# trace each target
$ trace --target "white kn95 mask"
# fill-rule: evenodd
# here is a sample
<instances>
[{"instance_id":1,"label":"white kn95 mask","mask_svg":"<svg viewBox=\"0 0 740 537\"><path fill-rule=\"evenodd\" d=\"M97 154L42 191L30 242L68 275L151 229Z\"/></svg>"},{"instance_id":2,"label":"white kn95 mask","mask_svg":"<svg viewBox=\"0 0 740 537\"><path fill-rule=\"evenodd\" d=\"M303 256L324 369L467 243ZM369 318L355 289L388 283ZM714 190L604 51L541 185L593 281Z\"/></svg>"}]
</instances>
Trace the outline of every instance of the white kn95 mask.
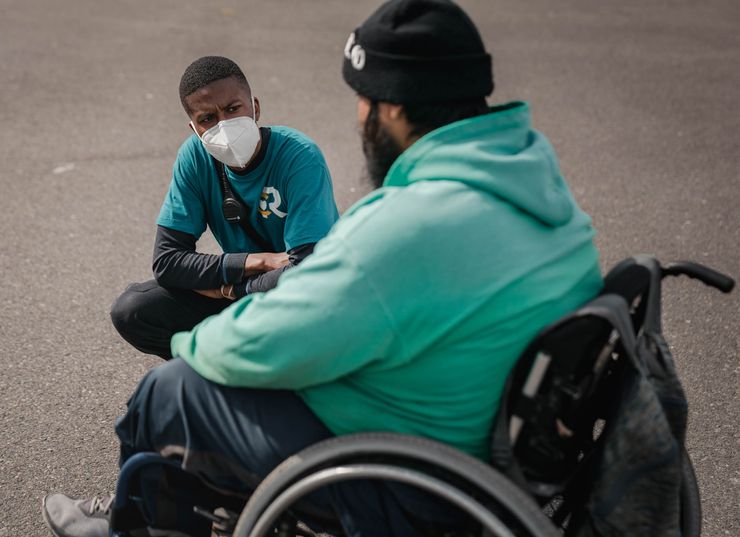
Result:
<instances>
[{"instance_id":1,"label":"white kn95 mask","mask_svg":"<svg viewBox=\"0 0 740 537\"><path fill-rule=\"evenodd\" d=\"M242 169L252 158L260 139L260 131L254 119L248 116L244 116L221 121L215 126L204 132L200 138L207 152L216 159L228 166Z\"/></svg>"}]
</instances>

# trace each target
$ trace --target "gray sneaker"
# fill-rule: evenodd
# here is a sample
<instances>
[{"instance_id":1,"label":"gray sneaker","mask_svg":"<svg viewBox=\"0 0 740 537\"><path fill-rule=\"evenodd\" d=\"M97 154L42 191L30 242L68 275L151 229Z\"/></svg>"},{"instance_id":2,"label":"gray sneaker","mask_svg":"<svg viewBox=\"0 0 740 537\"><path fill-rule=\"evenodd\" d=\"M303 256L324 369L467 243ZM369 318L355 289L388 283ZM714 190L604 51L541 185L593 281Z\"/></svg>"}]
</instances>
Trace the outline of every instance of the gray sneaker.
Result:
<instances>
[{"instance_id":1,"label":"gray sneaker","mask_svg":"<svg viewBox=\"0 0 740 537\"><path fill-rule=\"evenodd\" d=\"M109 533L110 510L115 496L98 497L87 500L74 500L62 494L50 494L43 498L42 507L42 514L45 522L56 537L108 537Z\"/></svg>"}]
</instances>

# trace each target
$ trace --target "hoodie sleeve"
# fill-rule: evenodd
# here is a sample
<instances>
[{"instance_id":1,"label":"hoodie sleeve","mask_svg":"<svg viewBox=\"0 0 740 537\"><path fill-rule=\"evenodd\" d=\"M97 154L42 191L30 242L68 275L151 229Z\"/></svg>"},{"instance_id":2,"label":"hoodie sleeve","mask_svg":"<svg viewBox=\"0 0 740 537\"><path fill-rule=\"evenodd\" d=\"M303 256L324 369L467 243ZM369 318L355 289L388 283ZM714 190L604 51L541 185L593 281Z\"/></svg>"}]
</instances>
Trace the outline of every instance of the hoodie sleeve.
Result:
<instances>
[{"instance_id":1,"label":"hoodie sleeve","mask_svg":"<svg viewBox=\"0 0 740 537\"><path fill-rule=\"evenodd\" d=\"M267 293L247 296L217 315L206 319L189 332L176 333L171 342L173 355L184 359L200 374L211 381L228 386L285 389L300 389L331 381L349 374L396 351L399 341L396 330L370 281L353 260L350 249L338 238L322 240L317 246L316 252L298 267L286 272L275 289Z\"/></svg>"}]
</instances>

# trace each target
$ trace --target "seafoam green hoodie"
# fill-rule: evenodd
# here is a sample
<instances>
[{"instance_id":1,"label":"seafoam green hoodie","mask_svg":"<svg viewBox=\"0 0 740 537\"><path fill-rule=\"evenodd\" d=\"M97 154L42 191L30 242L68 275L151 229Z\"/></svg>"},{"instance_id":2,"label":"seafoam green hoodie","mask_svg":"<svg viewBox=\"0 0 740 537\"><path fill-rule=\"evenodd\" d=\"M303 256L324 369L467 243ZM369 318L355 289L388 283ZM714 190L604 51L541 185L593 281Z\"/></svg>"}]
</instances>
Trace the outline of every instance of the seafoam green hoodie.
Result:
<instances>
[{"instance_id":1,"label":"seafoam green hoodie","mask_svg":"<svg viewBox=\"0 0 740 537\"><path fill-rule=\"evenodd\" d=\"M229 386L295 389L320 419L337 435L363 431L394 431L425 436L445 442L485 460L490 427L505 379L517 356L541 328L594 296L602 286L590 218L578 208L561 176L554 151L543 136L530 128L528 104L512 102L485 115L445 126L421 138L394 163L383 186L353 206L301 265L285 274L274 291L246 297L188 332L173 336L172 353L183 358L204 377Z\"/></svg>"}]
</instances>

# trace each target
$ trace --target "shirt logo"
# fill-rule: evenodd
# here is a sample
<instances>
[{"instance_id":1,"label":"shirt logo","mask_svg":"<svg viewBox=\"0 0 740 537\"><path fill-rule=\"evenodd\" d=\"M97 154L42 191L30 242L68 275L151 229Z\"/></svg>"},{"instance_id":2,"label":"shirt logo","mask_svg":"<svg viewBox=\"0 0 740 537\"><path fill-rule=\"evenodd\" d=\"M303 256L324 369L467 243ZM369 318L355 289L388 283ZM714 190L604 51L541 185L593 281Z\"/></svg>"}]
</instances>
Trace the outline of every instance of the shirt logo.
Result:
<instances>
[{"instance_id":1,"label":"shirt logo","mask_svg":"<svg viewBox=\"0 0 740 537\"><path fill-rule=\"evenodd\" d=\"M260 215L264 218L268 218L270 214L274 214L280 218L284 218L288 213L279 210L282 200L280 193L275 187L265 187L260 197L259 210ZM271 197L273 201L269 201Z\"/></svg>"}]
</instances>

